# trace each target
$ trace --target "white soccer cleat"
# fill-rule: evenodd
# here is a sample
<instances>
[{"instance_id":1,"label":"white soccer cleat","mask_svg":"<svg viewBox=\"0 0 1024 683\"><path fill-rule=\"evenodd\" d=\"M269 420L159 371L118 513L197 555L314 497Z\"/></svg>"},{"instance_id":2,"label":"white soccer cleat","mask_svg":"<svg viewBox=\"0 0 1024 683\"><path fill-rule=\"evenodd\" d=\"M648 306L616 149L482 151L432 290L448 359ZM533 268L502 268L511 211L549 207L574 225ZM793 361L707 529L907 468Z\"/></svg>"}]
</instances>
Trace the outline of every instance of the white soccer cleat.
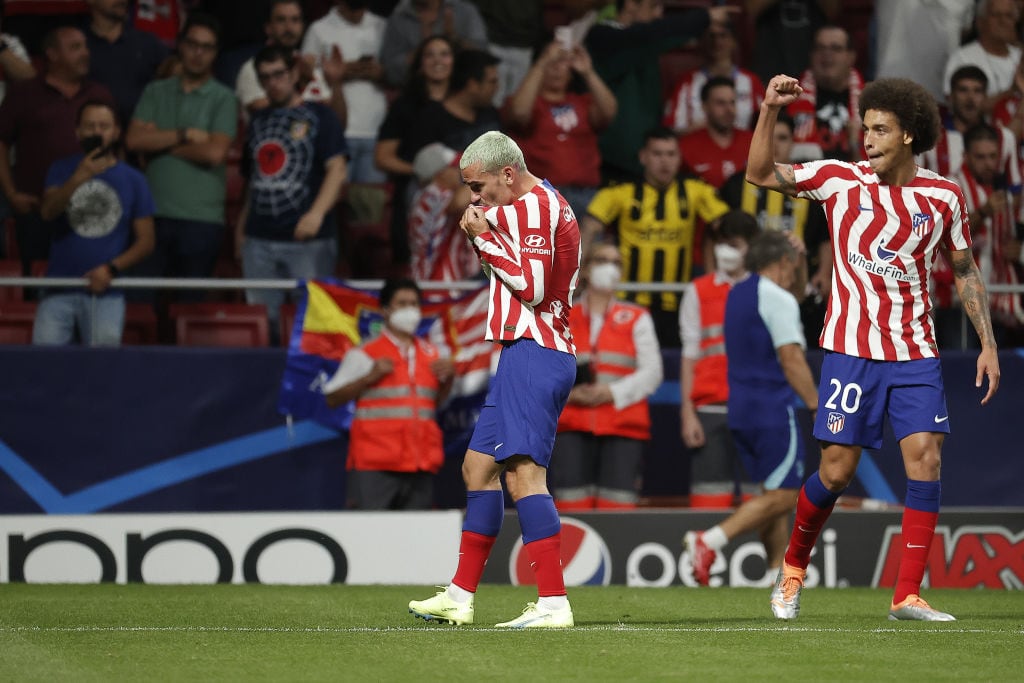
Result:
<instances>
[{"instance_id":1,"label":"white soccer cleat","mask_svg":"<svg viewBox=\"0 0 1024 683\"><path fill-rule=\"evenodd\" d=\"M941 621L945 622L956 621L954 616L934 609L918 595L912 593L898 605L892 604L887 619L895 620Z\"/></svg>"},{"instance_id":2,"label":"white soccer cleat","mask_svg":"<svg viewBox=\"0 0 1024 683\"><path fill-rule=\"evenodd\" d=\"M446 589L443 589L430 598L420 601L410 601L408 607L410 613L427 621L435 621L457 625L472 625L474 620L474 598L470 598L466 603L457 602L448 596Z\"/></svg>"},{"instance_id":3,"label":"white soccer cleat","mask_svg":"<svg viewBox=\"0 0 1024 683\"><path fill-rule=\"evenodd\" d=\"M544 608L533 602L529 602L520 617L510 621L496 624L497 628L525 629L530 628L570 628L574 626L573 614L568 602L563 609L552 610Z\"/></svg>"},{"instance_id":4,"label":"white soccer cleat","mask_svg":"<svg viewBox=\"0 0 1024 683\"><path fill-rule=\"evenodd\" d=\"M797 618L800 610L800 594L802 589L806 571L784 563L780 570L770 598L770 603L773 615L779 619L789 620Z\"/></svg>"}]
</instances>

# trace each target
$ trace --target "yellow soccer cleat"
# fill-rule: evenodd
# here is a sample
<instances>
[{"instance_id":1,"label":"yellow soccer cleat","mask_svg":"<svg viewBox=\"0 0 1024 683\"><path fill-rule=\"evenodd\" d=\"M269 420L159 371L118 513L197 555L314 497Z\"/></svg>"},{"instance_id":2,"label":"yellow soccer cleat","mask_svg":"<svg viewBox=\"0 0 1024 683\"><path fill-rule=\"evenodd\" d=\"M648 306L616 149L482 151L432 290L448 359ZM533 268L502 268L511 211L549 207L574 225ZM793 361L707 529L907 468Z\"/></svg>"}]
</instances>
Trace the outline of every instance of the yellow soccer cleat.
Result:
<instances>
[{"instance_id":1,"label":"yellow soccer cleat","mask_svg":"<svg viewBox=\"0 0 1024 683\"><path fill-rule=\"evenodd\" d=\"M427 621L436 621L456 625L472 625L474 620L474 598L464 603L457 602L449 597L446 590L441 590L432 597L421 601L410 601L408 607L410 613Z\"/></svg>"}]
</instances>

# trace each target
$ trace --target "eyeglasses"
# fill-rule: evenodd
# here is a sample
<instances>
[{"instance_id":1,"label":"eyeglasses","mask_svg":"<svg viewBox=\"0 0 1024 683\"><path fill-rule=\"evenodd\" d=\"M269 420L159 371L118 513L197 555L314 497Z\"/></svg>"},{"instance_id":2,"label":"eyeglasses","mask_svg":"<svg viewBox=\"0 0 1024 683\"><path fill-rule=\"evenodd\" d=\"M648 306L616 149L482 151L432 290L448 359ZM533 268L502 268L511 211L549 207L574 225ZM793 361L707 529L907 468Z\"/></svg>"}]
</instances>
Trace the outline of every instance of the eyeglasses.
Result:
<instances>
[{"instance_id":1,"label":"eyeglasses","mask_svg":"<svg viewBox=\"0 0 1024 683\"><path fill-rule=\"evenodd\" d=\"M217 43L203 43L190 38L187 38L181 41L181 45L186 49L198 52L212 52L217 50Z\"/></svg>"},{"instance_id":2,"label":"eyeglasses","mask_svg":"<svg viewBox=\"0 0 1024 683\"><path fill-rule=\"evenodd\" d=\"M844 45L836 44L824 45L816 44L812 47L816 51L823 52L827 51L834 52L844 52L848 50L848 46Z\"/></svg>"},{"instance_id":3,"label":"eyeglasses","mask_svg":"<svg viewBox=\"0 0 1024 683\"><path fill-rule=\"evenodd\" d=\"M616 265L621 266L623 262L621 258L603 257L595 257L591 259L591 264L606 264L610 263Z\"/></svg>"},{"instance_id":4,"label":"eyeglasses","mask_svg":"<svg viewBox=\"0 0 1024 683\"><path fill-rule=\"evenodd\" d=\"M291 72L288 68L283 68L268 72L258 72L257 77L260 82L268 82L280 79L286 76Z\"/></svg>"}]
</instances>

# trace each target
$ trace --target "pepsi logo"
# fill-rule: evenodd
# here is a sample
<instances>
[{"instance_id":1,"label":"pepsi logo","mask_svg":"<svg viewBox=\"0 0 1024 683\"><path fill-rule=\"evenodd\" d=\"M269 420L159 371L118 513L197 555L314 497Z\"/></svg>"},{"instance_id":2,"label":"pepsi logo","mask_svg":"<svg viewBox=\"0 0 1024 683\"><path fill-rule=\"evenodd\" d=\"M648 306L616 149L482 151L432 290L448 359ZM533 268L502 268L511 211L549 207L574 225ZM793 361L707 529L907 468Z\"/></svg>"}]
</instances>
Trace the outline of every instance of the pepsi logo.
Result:
<instances>
[{"instance_id":1,"label":"pepsi logo","mask_svg":"<svg viewBox=\"0 0 1024 683\"><path fill-rule=\"evenodd\" d=\"M528 235L524 240L524 244L529 247L534 248L539 248L544 247L546 243L546 238L542 235Z\"/></svg>"},{"instance_id":2,"label":"pepsi logo","mask_svg":"<svg viewBox=\"0 0 1024 683\"><path fill-rule=\"evenodd\" d=\"M561 517L561 557L565 586L597 585L609 585L611 581L611 559L609 550L603 538L590 526L574 518ZM524 548L520 537L510 552L509 569L512 585L535 585L536 581L528 553Z\"/></svg>"}]
</instances>

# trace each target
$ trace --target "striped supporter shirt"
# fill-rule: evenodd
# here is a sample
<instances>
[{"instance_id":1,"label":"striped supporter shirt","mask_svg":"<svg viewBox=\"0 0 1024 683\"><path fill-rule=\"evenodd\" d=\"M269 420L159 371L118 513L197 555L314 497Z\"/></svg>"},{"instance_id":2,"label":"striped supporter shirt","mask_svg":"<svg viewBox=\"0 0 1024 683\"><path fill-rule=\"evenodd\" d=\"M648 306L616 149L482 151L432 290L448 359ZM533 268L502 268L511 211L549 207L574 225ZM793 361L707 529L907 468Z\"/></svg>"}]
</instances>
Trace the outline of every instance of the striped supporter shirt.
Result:
<instances>
[{"instance_id":1,"label":"striped supporter shirt","mask_svg":"<svg viewBox=\"0 0 1024 683\"><path fill-rule=\"evenodd\" d=\"M477 236L473 241L490 279L490 296L486 340L507 341L527 337L547 348L575 354L575 348L569 328L569 317L573 292L578 283L581 252L579 227L568 202L545 180L509 205L489 208L485 215L492 229Z\"/></svg>"},{"instance_id":2,"label":"striped supporter shirt","mask_svg":"<svg viewBox=\"0 0 1024 683\"><path fill-rule=\"evenodd\" d=\"M903 186L884 186L866 161L858 164L829 160L793 165L799 196L822 202L828 216L834 257L833 288L820 341L821 347L852 356L890 361L937 357L928 287L929 277L940 245L954 251L971 248L969 221L963 193L954 182L918 166L914 180Z\"/></svg>"}]
</instances>

